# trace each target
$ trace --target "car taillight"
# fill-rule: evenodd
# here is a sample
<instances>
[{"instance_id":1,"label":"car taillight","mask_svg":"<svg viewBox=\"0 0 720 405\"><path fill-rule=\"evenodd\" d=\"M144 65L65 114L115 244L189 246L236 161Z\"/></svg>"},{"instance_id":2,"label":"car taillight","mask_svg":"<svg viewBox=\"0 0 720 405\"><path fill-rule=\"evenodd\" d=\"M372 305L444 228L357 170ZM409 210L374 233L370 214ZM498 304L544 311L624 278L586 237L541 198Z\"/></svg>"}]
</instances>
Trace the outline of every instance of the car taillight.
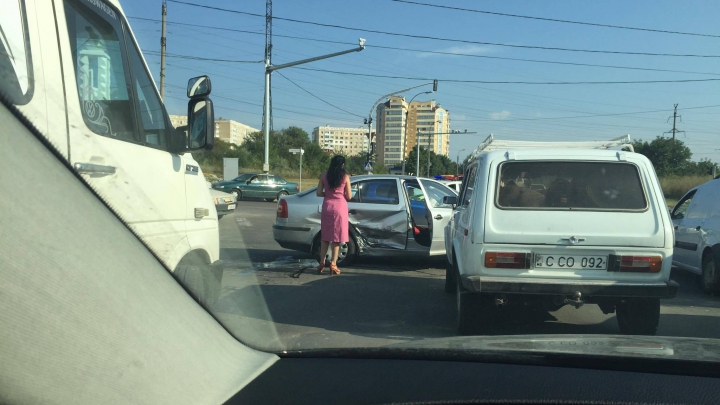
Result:
<instances>
[{"instance_id":1,"label":"car taillight","mask_svg":"<svg viewBox=\"0 0 720 405\"><path fill-rule=\"evenodd\" d=\"M529 268L529 260L530 254L526 253L498 252L485 252L485 268L492 268L519 269L525 269Z\"/></svg>"},{"instance_id":2,"label":"car taillight","mask_svg":"<svg viewBox=\"0 0 720 405\"><path fill-rule=\"evenodd\" d=\"M280 199L277 206L277 217L280 218L288 218L288 208L287 203L284 199Z\"/></svg>"},{"instance_id":3,"label":"car taillight","mask_svg":"<svg viewBox=\"0 0 720 405\"><path fill-rule=\"evenodd\" d=\"M296 191L299 191L300 189L299 185L296 185Z\"/></svg>"},{"instance_id":4,"label":"car taillight","mask_svg":"<svg viewBox=\"0 0 720 405\"><path fill-rule=\"evenodd\" d=\"M610 258L610 264L607 271L630 272L636 272L657 273L661 271L662 267L662 257L658 256L633 256L629 255L619 256L612 255Z\"/></svg>"}]
</instances>

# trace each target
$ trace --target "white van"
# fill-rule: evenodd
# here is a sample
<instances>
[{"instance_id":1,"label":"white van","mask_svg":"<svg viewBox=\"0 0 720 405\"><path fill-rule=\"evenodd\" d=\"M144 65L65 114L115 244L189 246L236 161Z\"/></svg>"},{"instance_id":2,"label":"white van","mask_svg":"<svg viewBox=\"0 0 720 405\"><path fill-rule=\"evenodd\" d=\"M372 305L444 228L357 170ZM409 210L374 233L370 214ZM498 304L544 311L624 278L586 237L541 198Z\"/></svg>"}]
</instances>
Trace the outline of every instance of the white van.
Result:
<instances>
[{"instance_id":1,"label":"white van","mask_svg":"<svg viewBox=\"0 0 720 405\"><path fill-rule=\"evenodd\" d=\"M675 297L678 285L669 279L672 261L673 234L671 221L653 166L644 156L623 149L633 150L628 137L608 142L550 143L496 141L491 136L476 152L467 169L458 199L446 198L447 202L457 204L445 234L449 264L446 276L446 290L457 292L458 330L461 334L475 333L483 327L498 306L518 302L544 306L547 310L556 310L565 305L581 306L586 303L597 304L604 313L616 312L620 330L627 334L654 334L659 322L660 298Z\"/></svg>"},{"instance_id":2,"label":"white van","mask_svg":"<svg viewBox=\"0 0 720 405\"><path fill-rule=\"evenodd\" d=\"M672 211L671 215L675 231L675 246L673 258L673 264L681 268L701 275L703 290L707 293L720 293L720 177L694 188L681 198Z\"/></svg>"},{"instance_id":3,"label":"white van","mask_svg":"<svg viewBox=\"0 0 720 405\"><path fill-rule=\"evenodd\" d=\"M202 172L190 152L208 150L213 146L214 121L212 103L208 97L211 88L209 79L204 76L190 80L188 87L189 135L185 133L186 128L173 128L141 52L119 3L114 0L0 0L0 96L13 105L44 135L52 146L168 267L187 282L198 296L218 291L220 272L208 266L219 259L219 238L217 217ZM53 195L44 195L52 202Z\"/></svg>"}]
</instances>

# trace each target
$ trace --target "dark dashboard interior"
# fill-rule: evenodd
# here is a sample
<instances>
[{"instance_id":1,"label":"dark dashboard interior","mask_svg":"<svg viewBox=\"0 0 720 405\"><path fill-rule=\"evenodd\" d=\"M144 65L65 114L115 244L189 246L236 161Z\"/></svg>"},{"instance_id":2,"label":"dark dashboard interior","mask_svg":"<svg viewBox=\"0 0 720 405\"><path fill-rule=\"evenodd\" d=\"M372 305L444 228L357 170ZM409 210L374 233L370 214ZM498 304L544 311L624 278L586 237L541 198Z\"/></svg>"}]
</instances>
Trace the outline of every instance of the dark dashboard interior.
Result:
<instances>
[{"instance_id":1,"label":"dark dashboard interior","mask_svg":"<svg viewBox=\"0 0 720 405\"><path fill-rule=\"evenodd\" d=\"M607 370L592 368L450 361L380 359L315 358L282 358L225 403L230 404L459 404L468 403L503 404L720 404L720 378L709 376L694 376L649 372Z\"/></svg>"}]
</instances>

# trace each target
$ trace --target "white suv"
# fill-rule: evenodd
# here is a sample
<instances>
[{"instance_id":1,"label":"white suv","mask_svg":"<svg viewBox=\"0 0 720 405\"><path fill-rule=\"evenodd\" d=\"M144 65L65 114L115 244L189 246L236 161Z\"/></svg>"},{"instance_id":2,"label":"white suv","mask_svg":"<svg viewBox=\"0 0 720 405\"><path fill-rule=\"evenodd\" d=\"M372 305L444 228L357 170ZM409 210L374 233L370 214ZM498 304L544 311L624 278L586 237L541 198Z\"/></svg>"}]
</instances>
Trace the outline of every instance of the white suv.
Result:
<instances>
[{"instance_id":1,"label":"white suv","mask_svg":"<svg viewBox=\"0 0 720 405\"><path fill-rule=\"evenodd\" d=\"M675 246L673 258L673 264L679 267L702 275L703 290L707 293L720 293L720 202L720 177L690 190L677 204L674 208L671 215L675 231Z\"/></svg>"},{"instance_id":2,"label":"white suv","mask_svg":"<svg viewBox=\"0 0 720 405\"><path fill-rule=\"evenodd\" d=\"M465 173L465 179L457 200L446 196L446 202L457 204L446 232L448 263L446 290L457 293L457 324L460 335L480 332L496 307L517 301L542 305L548 310L556 310L567 304L579 307L586 303L597 304L604 313L616 312L621 332L628 334L654 334L659 323L660 299L675 297L678 285L669 279L672 261L673 233L672 224L653 166L644 156L624 150L632 150L628 137L608 142L559 143L555 144L511 141L499 142L490 137L476 152Z\"/></svg>"}]
</instances>

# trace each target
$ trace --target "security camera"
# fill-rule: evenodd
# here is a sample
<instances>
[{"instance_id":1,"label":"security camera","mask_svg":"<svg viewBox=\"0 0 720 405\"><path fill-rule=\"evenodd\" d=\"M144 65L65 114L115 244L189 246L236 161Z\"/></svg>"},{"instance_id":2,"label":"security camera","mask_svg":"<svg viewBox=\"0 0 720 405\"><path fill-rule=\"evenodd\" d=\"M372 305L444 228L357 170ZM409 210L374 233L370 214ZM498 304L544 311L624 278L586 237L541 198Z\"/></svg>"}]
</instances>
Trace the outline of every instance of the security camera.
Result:
<instances>
[{"instance_id":1,"label":"security camera","mask_svg":"<svg viewBox=\"0 0 720 405\"><path fill-rule=\"evenodd\" d=\"M359 38L359 45L361 48L365 46L364 45L366 41L364 38Z\"/></svg>"}]
</instances>

